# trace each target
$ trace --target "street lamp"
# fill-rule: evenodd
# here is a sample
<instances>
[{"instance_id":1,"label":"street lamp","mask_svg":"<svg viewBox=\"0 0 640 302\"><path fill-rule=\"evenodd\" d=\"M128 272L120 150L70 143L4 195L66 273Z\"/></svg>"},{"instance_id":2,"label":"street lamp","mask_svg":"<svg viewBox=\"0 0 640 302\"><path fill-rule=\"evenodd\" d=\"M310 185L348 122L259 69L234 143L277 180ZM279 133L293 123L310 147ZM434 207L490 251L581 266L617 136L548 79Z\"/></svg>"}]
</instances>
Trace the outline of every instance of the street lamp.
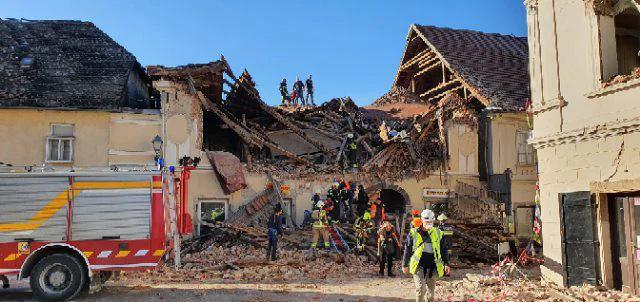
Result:
<instances>
[{"instance_id":1,"label":"street lamp","mask_svg":"<svg viewBox=\"0 0 640 302\"><path fill-rule=\"evenodd\" d=\"M162 149L163 142L160 136L158 135L156 135L152 141L153 149L155 153L155 157L154 158L156 162L159 160L161 151Z\"/></svg>"}]
</instances>

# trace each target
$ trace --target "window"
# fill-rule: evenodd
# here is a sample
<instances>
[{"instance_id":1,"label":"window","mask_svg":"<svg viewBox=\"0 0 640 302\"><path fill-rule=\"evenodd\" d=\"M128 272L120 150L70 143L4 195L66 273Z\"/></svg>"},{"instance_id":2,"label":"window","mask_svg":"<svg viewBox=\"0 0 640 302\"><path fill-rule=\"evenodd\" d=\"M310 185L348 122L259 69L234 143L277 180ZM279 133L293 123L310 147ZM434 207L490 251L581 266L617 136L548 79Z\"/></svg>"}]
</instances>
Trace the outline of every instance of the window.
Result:
<instances>
[{"instance_id":1,"label":"window","mask_svg":"<svg viewBox=\"0 0 640 302\"><path fill-rule=\"evenodd\" d=\"M198 203L198 209L197 207L198 217L196 233L199 237L202 230L202 224L224 221L228 219L229 211L229 204L228 200L224 199L201 199Z\"/></svg>"},{"instance_id":2,"label":"window","mask_svg":"<svg viewBox=\"0 0 640 302\"><path fill-rule=\"evenodd\" d=\"M518 164L523 165L534 165L536 161L534 147L527 143L528 136L528 132L518 131L517 134L517 141L516 139L518 158Z\"/></svg>"},{"instance_id":3,"label":"window","mask_svg":"<svg viewBox=\"0 0 640 302\"><path fill-rule=\"evenodd\" d=\"M602 71L603 81L609 81L619 75L629 75L633 74L635 69L640 67L640 4L633 0L618 0L613 7L613 17L607 16L599 16L600 20L600 35ZM618 82L624 80L618 78Z\"/></svg>"},{"instance_id":4,"label":"window","mask_svg":"<svg viewBox=\"0 0 640 302\"><path fill-rule=\"evenodd\" d=\"M55 124L51 126L51 136L47 137L46 148L46 162L73 162L73 156L74 126L67 124Z\"/></svg>"},{"instance_id":5,"label":"window","mask_svg":"<svg viewBox=\"0 0 640 302\"><path fill-rule=\"evenodd\" d=\"M523 206L521 207L517 207L515 215L516 225L515 224L516 235L519 237L525 237L529 238L534 235L533 229L533 225L535 213L535 208L530 206Z\"/></svg>"}]
</instances>

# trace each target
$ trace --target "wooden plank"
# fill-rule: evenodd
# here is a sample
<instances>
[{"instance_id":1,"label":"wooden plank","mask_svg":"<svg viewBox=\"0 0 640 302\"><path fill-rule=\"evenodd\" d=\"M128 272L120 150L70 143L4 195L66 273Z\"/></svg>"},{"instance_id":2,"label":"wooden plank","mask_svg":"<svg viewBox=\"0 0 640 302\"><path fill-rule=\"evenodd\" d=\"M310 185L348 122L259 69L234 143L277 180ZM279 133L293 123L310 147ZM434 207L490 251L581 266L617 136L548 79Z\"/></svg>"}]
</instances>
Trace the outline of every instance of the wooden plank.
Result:
<instances>
[{"instance_id":1,"label":"wooden plank","mask_svg":"<svg viewBox=\"0 0 640 302\"><path fill-rule=\"evenodd\" d=\"M427 102L431 102L432 100L436 100L449 94L453 92L465 88L462 86L458 86L443 92L435 96L428 99Z\"/></svg>"},{"instance_id":2,"label":"wooden plank","mask_svg":"<svg viewBox=\"0 0 640 302\"><path fill-rule=\"evenodd\" d=\"M424 93L421 94L420 97L425 97L444 88L449 86L453 84L457 84L460 83L460 80L456 78L456 79L450 81L445 83L442 83L436 87L429 90Z\"/></svg>"}]
</instances>

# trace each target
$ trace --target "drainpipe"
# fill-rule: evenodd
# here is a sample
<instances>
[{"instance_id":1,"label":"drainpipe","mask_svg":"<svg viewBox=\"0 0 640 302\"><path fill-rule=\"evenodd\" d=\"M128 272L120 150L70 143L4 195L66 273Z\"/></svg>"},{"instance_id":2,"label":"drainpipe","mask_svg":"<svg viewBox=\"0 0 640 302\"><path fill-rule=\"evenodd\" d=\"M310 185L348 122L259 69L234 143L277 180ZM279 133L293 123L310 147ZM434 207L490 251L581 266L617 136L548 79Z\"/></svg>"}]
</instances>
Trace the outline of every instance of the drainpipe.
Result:
<instances>
[{"instance_id":1,"label":"drainpipe","mask_svg":"<svg viewBox=\"0 0 640 302\"><path fill-rule=\"evenodd\" d=\"M557 99L559 103L558 107L560 115L560 122L559 129L561 133L563 130L563 105L564 101L561 92L561 84L560 71L559 54L558 41L557 20L556 11L555 0L552 0L553 21L554 29L554 42L556 63L557 83Z\"/></svg>"}]
</instances>

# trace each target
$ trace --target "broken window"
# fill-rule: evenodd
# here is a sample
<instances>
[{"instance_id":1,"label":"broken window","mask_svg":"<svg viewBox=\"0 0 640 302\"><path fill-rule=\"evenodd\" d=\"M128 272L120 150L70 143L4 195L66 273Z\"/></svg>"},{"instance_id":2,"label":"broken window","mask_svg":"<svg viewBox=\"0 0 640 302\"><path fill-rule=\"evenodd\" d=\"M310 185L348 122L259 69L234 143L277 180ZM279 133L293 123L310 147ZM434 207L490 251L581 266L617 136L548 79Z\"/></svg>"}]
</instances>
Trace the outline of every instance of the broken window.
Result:
<instances>
[{"instance_id":1,"label":"broken window","mask_svg":"<svg viewBox=\"0 0 640 302\"><path fill-rule=\"evenodd\" d=\"M73 154L73 144L74 138L73 134L74 130L74 126L69 124L53 124L51 130L51 136L47 137L46 150L46 162L72 162Z\"/></svg>"},{"instance_id":2,"label":"broken window","mask_svg":"<svg viewBox=\"0 0 640 302\"><path fill-rule=\"evenodd\" d=\"M633 7L629 7L619 14L615 16L614 20L616 36L616 43L618 67L618 74L624 75L631 74L635 68L640 67L640 59L639 55L640 47L640 14L637 8Z\"/></svg>"},{"instance_id":3,"label":"broken window","mask_svg":"<svg viewBox=\"0 0 640 302\"><path fill-rule=\"evenodd\" d=\"M613 7L613 16L600 16L600 32L603 80L608 81L618 76L632 75L635 69L640 67L640 5L636 1L628 0L618 0ZM625 80L630 80L618 77L616 83Z\"/></svg>"},{"instance_id":4,"label":"broken window","mask_svg":"<svg viewBox=\"0 0 640 302\"><path fill-rule=\"evenodd\" d=\"M518 156L518 164L523 165L532 165L536 163L535 152L533 146L527 143L528 133L523 131L517 131L517 136L516 141Z\"/></svg>"}]
</instances>

